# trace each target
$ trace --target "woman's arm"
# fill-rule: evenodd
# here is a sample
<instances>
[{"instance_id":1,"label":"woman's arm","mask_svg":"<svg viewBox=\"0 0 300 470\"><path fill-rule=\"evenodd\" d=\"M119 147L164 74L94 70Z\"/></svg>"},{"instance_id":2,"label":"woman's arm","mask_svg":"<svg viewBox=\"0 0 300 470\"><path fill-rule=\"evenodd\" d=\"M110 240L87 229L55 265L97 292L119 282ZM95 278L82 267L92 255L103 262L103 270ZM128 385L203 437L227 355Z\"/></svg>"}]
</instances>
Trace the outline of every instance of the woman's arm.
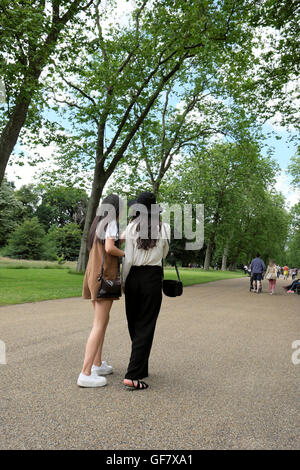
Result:
<instances>
[{"instance_id":1,"label":"woman's arm","mask_svg":"<svg viewBox=\"0 0 300 470\"><path fill-rule=\"evenodd\" d=\"M114 256L122 257L124 256L124 252L125 251L121 250L115 246L115 240L112 238L107 237L105 241L105 251L110 254Z\"/></svg>"}]
</instances>

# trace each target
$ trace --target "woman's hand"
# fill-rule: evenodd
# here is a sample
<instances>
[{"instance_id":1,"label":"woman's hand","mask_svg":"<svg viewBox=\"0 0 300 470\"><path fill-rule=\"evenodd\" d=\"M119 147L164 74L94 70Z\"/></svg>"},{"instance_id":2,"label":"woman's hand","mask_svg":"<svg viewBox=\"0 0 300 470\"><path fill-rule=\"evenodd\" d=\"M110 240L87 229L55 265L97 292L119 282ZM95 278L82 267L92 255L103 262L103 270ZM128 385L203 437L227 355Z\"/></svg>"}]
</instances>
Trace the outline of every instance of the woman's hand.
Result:
<instances>
[{"instance_id":1,"label":"woman's hand","mask_svg":"<svg viewBox=\"0 0 300 470\"><path fill-rule=\"evenodd\" d=\"M126 230L124 230L120 237L120 241L121 243L125 242L126 236Z\"/></svg>"}]
</instances>

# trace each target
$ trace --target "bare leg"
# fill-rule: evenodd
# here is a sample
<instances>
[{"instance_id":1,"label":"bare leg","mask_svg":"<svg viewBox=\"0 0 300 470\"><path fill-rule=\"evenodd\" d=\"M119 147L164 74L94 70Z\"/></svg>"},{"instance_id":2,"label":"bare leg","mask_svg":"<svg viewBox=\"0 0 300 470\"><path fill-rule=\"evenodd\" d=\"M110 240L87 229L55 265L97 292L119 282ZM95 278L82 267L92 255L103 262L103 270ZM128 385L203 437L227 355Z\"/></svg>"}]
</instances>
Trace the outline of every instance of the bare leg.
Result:
<instances>
[{"instance_id":1,"label":"bare leg","mask_svg":"<svg viewBox=\"0 0 300 470\"><path fill-rule=\"evenodd\" d=\"M259 292L261 284L261 281L257 280L257 292Z\"/></svg>"},{"instance_id":2,"label":"bare leg","mask_svg":"<svg viewBox=\"0 0 300 470\"><path fill-rule=\"evenodd\" d=\"M99 345L99 346L94 359L93 364L97 366L101 366L102 364L102 348L103 344L101 345Z\"/></svg>"},{"instance_id":3,"label":"bare leg","mask_svg":"<svg viewBox=\"0 0 300 470\"><path fill-rule=\"evenodd\" d=\"M109 319L109 315L112 304L112 300L101 299L101 300L93 302L94 310L94 321L92 329L86 345L85 356L82 371L83 374L87 375L91 375L91 368L97 354L97 361L101 360L101 355L105 334Z\"/></svg>"}]
</instances>

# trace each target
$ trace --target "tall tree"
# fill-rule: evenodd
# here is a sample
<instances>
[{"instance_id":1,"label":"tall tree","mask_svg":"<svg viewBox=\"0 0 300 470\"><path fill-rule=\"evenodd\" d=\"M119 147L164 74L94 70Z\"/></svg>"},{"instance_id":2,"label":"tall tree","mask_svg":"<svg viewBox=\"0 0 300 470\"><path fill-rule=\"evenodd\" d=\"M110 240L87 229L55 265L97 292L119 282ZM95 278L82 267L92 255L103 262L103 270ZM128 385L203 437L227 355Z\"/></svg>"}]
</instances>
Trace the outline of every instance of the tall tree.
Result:
<instances>
[{"instance_id":1,"label":"tall tree","mask_svg":"<svg viewBox=\"0 0 300 470\"><path fill-rule=\"evenodd\" d=\"M247 6L228 0L203 2L196 0L190 2L166 0L152 3L146 0L139 3L128 25L103 32L104 13L99 14L100 1L96 3L95 10L91 17L94 27L89 32L89 36L81 36L82 50L80 55L71 51L67 63L56 63L56 73L60 78L54 89L51 84L54 99L73 121L72 129L63 129L60 125L56 138L60 147L62 167L66 168L80 162L81 168L94 169L91 195L86 217L77 270L84 270L88 258L87 245L88 232L105 185L119 163L123 161L130 144L162 92L171 82L188 68L200 68L209 74L212 69L219 68L220 74L231 62L240 61L242 70L242 57L245 67L251 54L251 33L246 24L248 13ZM238 54L234 50L238 45L243 46L243 51ZM49 129L53 131L52 122Z\"/></svg>"},{"instance_id":2,"label":"tall tree","mask_svg":"<svg viewBox=\"0 0 300 470\"><path fill-rule=\"evenodd\" d=\"M4 246L7 242L10 234L16 227L18 223L19 219L19 215L22 211L23 207L21 202L16 198L15 191L15 184L8 182L5 177L0 188L0 247Z\"/></svg>"},{"instance_id":3,"label":"tall tree","mask_svg":"<svg viewBox=\"0 0 300 470\"><path fill-rule=\"evenodd\" d=\"M116 190L121 194L128 194L128 187L132 186L135 193L142 189L148 188L158 195L160 186L164 177L174 163L180 160L189 159L190 154L208 145L210 141L218 135L222 135L229 139L239 140L250 132L254 134L254 117L247 116L244 110L238 106L225 104L221 97L224 91L219 85L216 77L208 79L198 73L194 83L188 83L188 78L191 74L190 69L181 77L181 81L189 84L185 88L183 83L174 83L170 85L144 121L132 142L125 162L116 169L111 182L106 188L106 192ZM177 91L178 88L185 91Z\"/></svg>"},{"instance_id":4,"label":"tall tree","mask_svg":"<svg viewBox=\"0 0 300 470\"><path fill-rule=\"evenodd\" d=\"M165 181L163 192L167 193L167 197L174 201L196 204L204 203L205 216L204 220L206 252L204 264L204 269L209 269L214 251L218 248L221 254L227 251L227 257L231 243L245 218L245 209L249 203L249 198L244 197L248 193L256 194L267 189L269 184L274 183L275 170L274 163L267 158L262 157L259 152L259 147L255 142L244 141L237 143L220 143L196 153L192 157L176 168L176 172ZM250 210L254 209L252 204Z\"/></svg>"},{"instance_id":5,"label":"tall tree","mask_svg":"<svg viewBox=\"0 0 300 470\"><path fill-rule=\"evenodd\" d=\"M38 186L41 197L41 202L37 208L35 216L36 215L46 231L53 226L62 227L73 222L82 228L83 227L88 201L88 197L84 190L78 188L63 186L52 186L49 184L48 186L42 185Z\"/></svg>"},{"instance_id":6,"label":"tall tree","mask_svg":"<svg viewBox=\"0 0 300 470\"><path fill-rule=\"evenodd\" d=\"M3 179L6 167L30 111L32 111L31 120L36 119L39 109L37 103L30 109L34 96L43 86L40 78L43 71L50 62L54 52L63 39L62 33L68 24L75 20L76 16L90 7L94 0L13 0L0 0L0 75L3 81L5 90L5 100L0 101L0 185Z\"/></svg>"},{"instance_id":7,"label":"tall tree","mask_svg":"<svg viewBox=\"0 0 300 470\"><path fill-rule=\"evenodd\" d=\"M256 49L257 61L256 66L249 70L248 78L252 79L253 85L252 92L247 88L246 98L249 108L255 109L260 119L266 120L274 118L276 122L282 126L299 129L299 68L300 62L299 33L300 9L298 0L253 0L253 8L249 8L250 16L250 23L255 28L258 41ZM240 90L242 95L244 94L243 85ZM232 70L233 76L236 71Z\"/></svg>"}]
</instances>

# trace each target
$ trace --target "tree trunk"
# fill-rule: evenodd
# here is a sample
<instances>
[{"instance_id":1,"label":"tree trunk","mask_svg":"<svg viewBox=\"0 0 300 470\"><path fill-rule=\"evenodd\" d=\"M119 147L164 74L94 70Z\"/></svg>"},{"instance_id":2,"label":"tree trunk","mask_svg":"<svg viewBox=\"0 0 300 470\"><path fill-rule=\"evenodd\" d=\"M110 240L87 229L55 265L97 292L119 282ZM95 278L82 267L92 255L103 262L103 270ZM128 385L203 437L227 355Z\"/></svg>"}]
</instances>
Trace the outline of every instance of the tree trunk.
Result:
<instances>
[{"instance_id":1,"label":"tree trunk","mask_svg":"<svg viewBox=\"0 0 300 470\"><path fill-rule=\"evenodd\" d=\"M155 181L152 184L152 188L153 192L157 198L158 195L161 181L157 181L159 180Z\"/></svg>"},{"instance_id":2,"label":"tree trunk","mask_svg":"<svg viewBox=\"0 0 300 470\"><path fill-rule=\"evenodd\" d=\"M77 13L83 7L80 0L74 0L63 15L64 16L58 17L59 11L58 3L56 1L56 15L48 35L43 43L38 46L33 52L37 55L32 63L28 53L29 71L25 77L22 86L16 99L16 104L12 113L7 123L0 136L0 185L1 185L9 159L18 139L26 120L29 107L33 96L38 87L39 79L42 71L48 62L50 56L55 49L60 32L64 27ZM90 0L83 9L87 9L94 1Z\"/></svg>"},{"instance_id":3,"label":"tree trunk","mask_svg":"<svg viewBox=\"0 0 300 470\"><path fill-rule=\"evenodd\" d=\"M205 257L204 266L204 270L209 270L211 259L212 252L213 246L213 244L211 240L209 240L207 245Z\"/></svg>"},{"instance_id":4,"label":"tree trunk","mask_svg":"<svg viewBox=\"0 0 300 470\"><path fill-rule=\"evenodd\" d=\"M231 271L233 271L237 269L237 263L235 262L230 264L228 269Z\"/></svg>"},{"instance_id":5,"label":"tree trunk","mask_svg":"<svg viewBox=\"0 0 300 470\"><path fill-rule=\"evenodd\" d=\"M226 271L227 267L227 261L229 249L229 244L227 243L224 249L222 260L222 265L221 269L222 271Z\"/></svg>"},{"instance_id":6,"label":"tree trunk","mask_svg":"<svg viewBox=\"0 0 300 470\"><path fill-rule=\"evenodd\" d=\"M107 179L102 175L99 180L98 170L100 166L96 165L94 174L94 178L92 188L92 192L89 200L88 205L81 242L78 260L76 270L80 272L85 271L88 261L89 254L88 249L88 237L90 228L96 214L100 199L102 195Z\"/></svg>"},{"instance_id":7,"label":"tree trunk","mask_svg":"<svg viewBox=\"0 0 300 470\"><path fill-rule=\"evenodd\" d=\"M19 136L21 130L24 124L26 119L29 106L31 99L27 98L17 104L11 117L5 127L0 137L0 185L1 185L10 156L15 146Z\"/></svg>"}]
</instances>

